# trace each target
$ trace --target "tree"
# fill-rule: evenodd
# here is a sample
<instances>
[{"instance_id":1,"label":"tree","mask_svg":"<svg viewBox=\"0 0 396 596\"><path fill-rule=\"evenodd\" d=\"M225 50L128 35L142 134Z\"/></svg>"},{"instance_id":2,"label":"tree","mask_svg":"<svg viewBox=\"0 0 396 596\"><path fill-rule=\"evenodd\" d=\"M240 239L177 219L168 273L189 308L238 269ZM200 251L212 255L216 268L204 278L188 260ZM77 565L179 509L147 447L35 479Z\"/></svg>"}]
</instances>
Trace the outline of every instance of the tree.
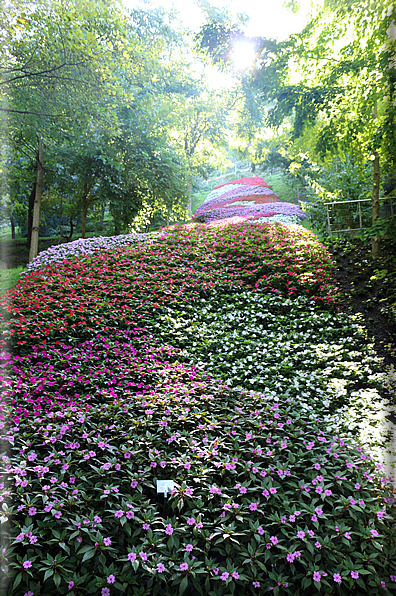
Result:
<instances>
[{"instance_id":1,"label":"tree","mask_svg":"<svg viewBox=\"0 0 396 596\"><path fill-rule=\"evenodd\" d=\"M118 3L108 0L99 2L72 0L57 0L52 2L42 0L38 2L10 3L7 11L2 6L2 20L7 22L3 33L4 51L0 69L2 74L1 89L1 110L6 114L10 144L27 146L35 157L37 168L37 177L33 219L30 260L37 254L41 199L45 165L45 151L71 134L74 126L88 124L93 118L98 119L110 129L114 127L116 121L114 108L110 104L112 96L121 92L125 101L130 100L124 90L119 86L116 74L117 56L125 50L124 24Z\"/></svg>"}]
</instances>

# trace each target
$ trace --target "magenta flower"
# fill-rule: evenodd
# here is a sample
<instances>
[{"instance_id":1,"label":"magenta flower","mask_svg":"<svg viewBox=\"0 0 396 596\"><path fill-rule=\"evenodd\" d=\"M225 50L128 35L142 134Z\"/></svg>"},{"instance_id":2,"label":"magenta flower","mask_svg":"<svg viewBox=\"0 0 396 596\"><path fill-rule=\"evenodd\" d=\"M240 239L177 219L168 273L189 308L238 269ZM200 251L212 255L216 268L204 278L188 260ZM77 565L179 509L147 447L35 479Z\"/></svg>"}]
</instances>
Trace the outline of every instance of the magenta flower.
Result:
<instances>
[{"instance_id":1,"label":"magenta flower","mask_svg":"<svg viewBox=\"0 0 396 596\"><path fill-rule=\"evenodd\" d=\"M237 580L238 578L239 580L239 573L237 571L233 571L231 575L232 575L233 578Z\"/></svg>"},{"instance_id":2,"label":"magenta flower","mask_svg":"<svg viewBox=\"0 0 396 596\"><path fill-rule=\"evenodd\" d=\"M72 590L72 589L74 585L74 581L70 581L68 584L68 589L71 590Z\"/></svg>"},{"instance_id":3,"label":"magenta flower","mask_svg":"<svg viewBox=\"0 0 396 596\"><path fill-rule=\"evenodd\" d=\"M174 530L171 525L172 524L167 524L165 530L165 534L170 535L172 535L174 531Z\"/></svg>"},{"instance_id":4,"label":"magenta flower","mask_svg":"<svg viewBox=\"0 0 396 596\"><path fill-rule=\"evenodd\" d=\"M334 575L333 573L333 578L336 583L341 583L342 579L340 574L335 573Z\"/></svg>"},{"instance_id":5,"label":"magenta flower","mask_svg":"<svg viewBox=\"0 0 396 596\"><path fill-rule=\"evenodd\" d=\"M144 551L140 551L142 552L139 552L139 555L142 561L147 561L147 555Z\"/></svg>"},{"instance_id":6,"label":"magenta flower","mask_svg":"<svg viewBox=\"0 0 396 596\"><path fill-rule=\"evenodd\" d=\"M165 567L162 563L158 563L157 565L157 569L158 573L163 573L165 571Z\"/></svg>"},{"instance_id":7,"label":"magenta flower","mask_svg":"<svg viewBox=\"0 0 396 596\"><path fill-rule=\"evenodd\" d=\"M191 544L187 544L186 547L186 549L184 549L188 552L191 552L193 549L193 545Z\"/></svg>"},{"instance_id":8,"label":"magenta flower","mask_svg":"<svg viewBox=\"0 0 396 596\"><path fill-rule=\"evenodd\" d=\"M113 584L115 581L115 576L112 574L107 577L107 583L109 584Z\"/></svg>"},{"instance_id":9,"label":"magenta flower","mask_svg":"<svg viewBox=\"0 0 396 596\"><path fill-rule=\"evenodd\" d=\"M297 537L301 539L303 539L305 536L305 532L304 532L300 530L300 531L297 532Z\"/></svg>"},{"instance_id":10,"label":"magenta flower","mask_svg":"<svg viewBox=\"0 0 396 596\"><path fill-rule=\"evenodd\" d=\"M224 581L226 581L228 578L230 574L227 572L223 572L221 576L221 580Z\"/></svg>"},{"instance_id":11,"label":"magenta flower","mask_svg":"<svg viewBox=\"0 0 396 596\"><path fill-rule=\"evenodd\" d=\"M32 567L32 562L29 560L25 560L27 561L23 562L23 566L26 570L27 569Z\"/></svg>"},{"instance_id":12,"label":"magenta flower","mask_svg":"<svg viewBox=\"0 0 396 596\"><path fill-rule=\"evenodd\" d=\"M102 588L101 592L101 596L110 596L110 589L106 587L105 587L103 588Z\"/></svg>"},{"instance_id":13,"label":"magenta flower","mask_svg":"<svg viewBox=\"0 0 396 596\"><path fill-rule=\"evenodd\" d=\"M104 538L103 543L106 546L110 546L111 544L111 540L108 536L107 538Z\"/></svg>"},{"instance_id":14,"label":"magenta flower","mask_svg":"<svg viewBox=\"0 0 396 596\"><path fill-rule=\"evenodd\" d=\"M137 556L135 553L132 552L128 554L128 557L127 557L130 562L132 562L136 560Z\"/></svg>"},{"instance_id":15,"label":"magenta flower","mask_svg":"<svg viewBox=\"0 0 396 596\"><path fill-rule=\"evenodd\" d=\"M251 511L256 511L259 505L259 502L254 502L249 505L250 512Z\"/></svg>"},{"instance_id":16,"label":"magenta flower","mask_svg":"<svg viewBox=\"0 0 396 596\"><path fill-rule=\"evenodd\" d=\"M351 571L351 575L353 579L358 579L359 577L359 573L356 571Z\"/></svg>"},{"instance_id":17,"label":"magenta flower","mask_svg":"<svg viewBox=\"0 0 396 596\"><path fill-rule=\"evenodd\" d=\"M274 545L278 544L278 538L276 536L272 536L271 535L270 540Z\"/></svg>"},{"instance_id":18,"label":"magenta flower","mask_svg":"<svg viewBox=\"0 0 396 596\"><path fill-rule=\"evenodd\" d=\"M189 525L193 525L195 522L195 518L191 518L193 517L187 519L187 524Z\"/></svg>"},{"instance_id":19,"label":"magenta flower","mask_svg":"<svg viewBox=\"0 0 396 596\"><path fill-rule=\"evenodd\" d=\"M315 582L319 582L321 581L321 577L320 572L314 571L313 574L313 579Z\"/></svg>"},{"instance_id":20,"label":"magenta flower","mask_svg":"<svg viewBox=\"0 0 396 596\"><path fill-rule=\"evenodd\" d=\"M181 563L180 566L181 571L187 571L188 569L188 563L184 562L185 563Z\"/></svg>"}]
</instances>

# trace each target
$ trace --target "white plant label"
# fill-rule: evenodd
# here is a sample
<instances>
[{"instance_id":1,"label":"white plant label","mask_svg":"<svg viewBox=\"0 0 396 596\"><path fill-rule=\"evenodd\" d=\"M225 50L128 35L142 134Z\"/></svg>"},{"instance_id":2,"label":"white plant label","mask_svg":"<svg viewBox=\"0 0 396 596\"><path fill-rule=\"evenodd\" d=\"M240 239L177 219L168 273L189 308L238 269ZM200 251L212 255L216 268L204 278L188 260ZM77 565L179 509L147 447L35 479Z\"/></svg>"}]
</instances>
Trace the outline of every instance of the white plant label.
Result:
<instances>
[{"instance_id":1,"label":"white plant label","mask_svg":"<svg viewBox=\"0 0 396 596\"><path fill-rule=\"evenodd\" d=\"M172 480L157 480L157 493L164 493L166 497L168 493L172 493L172 492L174 488L174 481Z\"/></svg>"}]
</instances>

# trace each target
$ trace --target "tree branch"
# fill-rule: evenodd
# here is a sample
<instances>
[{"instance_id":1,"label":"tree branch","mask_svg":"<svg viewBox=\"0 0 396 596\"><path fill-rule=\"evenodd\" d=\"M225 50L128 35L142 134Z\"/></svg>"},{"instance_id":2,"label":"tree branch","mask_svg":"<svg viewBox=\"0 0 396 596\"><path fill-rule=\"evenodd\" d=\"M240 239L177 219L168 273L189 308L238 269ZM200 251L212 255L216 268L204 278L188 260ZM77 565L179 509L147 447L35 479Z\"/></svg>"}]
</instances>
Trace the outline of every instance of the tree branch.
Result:
<instances>
[{"instance_id":1,"label":"tree branch","mask_svg":"<svg viewBox=\"0 0 396 596\"><path fill-rule=\"evenodd\" d=\"M40 116L55 117L64 117L69 118L72 116L63 115L65 114L49 114L26 111L23 111L5 108L0 108L0 111L6 112L13 113L23 114Z\"/></svg>"}]
</instances>

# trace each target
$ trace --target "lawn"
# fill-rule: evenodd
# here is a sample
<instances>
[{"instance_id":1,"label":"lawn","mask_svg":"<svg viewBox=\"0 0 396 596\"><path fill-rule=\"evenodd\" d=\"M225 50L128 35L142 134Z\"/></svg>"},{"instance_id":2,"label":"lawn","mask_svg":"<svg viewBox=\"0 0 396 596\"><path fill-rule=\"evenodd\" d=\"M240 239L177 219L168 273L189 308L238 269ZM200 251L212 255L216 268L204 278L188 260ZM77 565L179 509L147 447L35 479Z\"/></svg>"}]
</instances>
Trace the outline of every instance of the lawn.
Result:
<instances>
[{"instance_id":1,"label":"lawn","mask_svg":"<svg viewBox=\"0 0 396 596\"><path fill-rule=\"evenodd\" d=\"M164 228L159 234L93 239L52 248L32 263L21 281L2 298L3 375L2 424L2 541L3 593L9 596L51 594L149 595L154 594L258 594L268 591L284 595L394 593L396 586L395 494L382 461L388 438L389 380L360 320L344 311L329 252L314 234L300 226L280 223L234 223L225 221ZM157 480L173 480L173 491L166 497L157 491Z\"/></svg>"}]
</instances>

